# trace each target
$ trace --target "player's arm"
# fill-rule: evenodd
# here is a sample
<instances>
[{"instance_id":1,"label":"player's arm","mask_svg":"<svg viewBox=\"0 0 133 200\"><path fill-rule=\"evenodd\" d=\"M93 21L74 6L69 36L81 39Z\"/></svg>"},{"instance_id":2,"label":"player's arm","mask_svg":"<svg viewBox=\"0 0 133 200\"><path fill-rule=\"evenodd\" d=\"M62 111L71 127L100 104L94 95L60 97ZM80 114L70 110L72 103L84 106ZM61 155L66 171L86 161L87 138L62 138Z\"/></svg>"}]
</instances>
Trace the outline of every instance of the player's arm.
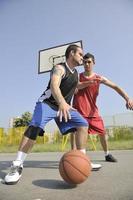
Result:
<instances>
[{"instance_id":1,"label":"player's arm","mask_svg":"<svg viewBox=\"0 0 133 200\"><path fill-rule=\"evenodd\" d=\"M63 96L62 95L60 88L60 86L61 80L63 76L65 73L65 69L60 65L56 65L53 70L52 73L51 78L51 82L50 86L51 92L54 98L59 106L58 114L60 121L62 121L62 117L64 117L66 122L67 121L69 117L70 119L69 109L70 111L71 107L69 104L67 104Z\"/></svg>"},{"instance_id":2,"label":"player's arm","mask_svg":"<svg viewBox=\"0 0 133 200\"><path fill-rule=\"evenodd\" d=\"M54 66L51 77L51 82L50 86L51 92L57 103L59 105L60 103L65 101L64 97L62 95L59 87L60 87L61 80L65 72L62 66L58 65Z\"/></svg>"},{"instance_id":3,"label":"player's arm","mask_svg":"<svg viewBox=\"0 0 133 200\"><path fill-rule=\"evenodd\" d=\"M101 78L97 77L96 77L92 79L87 81L81 82L79 80L77 87L78 91L79 90L83 89L89 86L90 85L94 84L96 82L101 81Z\"/></svg>"},{"instance_id":4,"label":"player's arm","mask_svg":"<svg viewBox=\"0 0 133 200\"><path fill-rule=\"evenodd\" d=\"M113 82L104 77L101 78L101 83L102 83L107 86L113 89L121 96L125 99L126 103L127 110L128 109L133 110L133 100L129 98L128 94L121 88L118 86Z\"/></svg>"},{"instance_id":5,"label":"player's arm","mask_svg":"<svg viewBox=\"0 0 133 200\"><path fill-rule=\"evenodd\" d=\"M89 86L90 85L90 81L80 82L79 80L77 87L78 90L80 90L85 88Z\"/></svg>"}]
</instances>

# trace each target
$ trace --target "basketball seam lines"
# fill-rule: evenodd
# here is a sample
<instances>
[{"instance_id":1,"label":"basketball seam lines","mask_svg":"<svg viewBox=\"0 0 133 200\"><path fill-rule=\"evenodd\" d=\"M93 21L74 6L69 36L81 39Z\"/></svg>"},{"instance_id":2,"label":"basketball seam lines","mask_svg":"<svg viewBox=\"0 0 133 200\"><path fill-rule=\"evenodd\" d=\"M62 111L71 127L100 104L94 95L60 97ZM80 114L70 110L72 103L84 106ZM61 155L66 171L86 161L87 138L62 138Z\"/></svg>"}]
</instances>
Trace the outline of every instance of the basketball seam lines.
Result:
<instances>
[{"instance_id":1,"label":"basketball seam lines","mask_svg":"<svg viewBox=\"0 0 133 200\"><path fill-rule=\"evenodd\" d=\"M63 165L63 171L64 171L66 176L68 179L68 181L69 179L72 183L73 181L68 175L65 169L64 164L64 158L62 159L63 163L62 161Z\"/></svg>"},{"instance_id":2,"label":"basketball seam lines","mask_svg":"<svg viewBox=\"0 0 133 200\"><path fill-rule=\"evenodd\" d=\"M86 161L90 164L90 162L88 161L89 160L79 155L67 155L67 157L71 156L72 157L79 157Z\"/></svg>"},{"instance_id":3,"label":"basketball seam lines","mask_svg":"<svg viewBox=\"0 0 133 200\"><path fill-rule=\"evenodd\" d=\"M62 161L66 161L73 167L82 174L86 177L89 177L86 175L75 166L71 164L68 160L64 160ZM88 165L88 167L89 167L89 166Z\"/></svg>"}]
</instances>

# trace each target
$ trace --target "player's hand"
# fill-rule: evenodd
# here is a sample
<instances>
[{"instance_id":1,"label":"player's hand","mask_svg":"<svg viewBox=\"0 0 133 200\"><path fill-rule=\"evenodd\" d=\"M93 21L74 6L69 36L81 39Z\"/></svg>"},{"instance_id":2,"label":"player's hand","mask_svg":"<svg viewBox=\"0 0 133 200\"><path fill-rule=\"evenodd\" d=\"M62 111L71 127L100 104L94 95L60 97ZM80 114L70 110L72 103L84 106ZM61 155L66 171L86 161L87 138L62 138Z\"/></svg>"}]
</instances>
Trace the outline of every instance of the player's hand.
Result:
<instances>
[{"instance_id":1,"label":"player's hand","mask_svg":"<svg viewBox=\"0 0 133 200\"><path fill-rule=\"evenodd\" d=\"M64 101L65 102L60 103L59 105L59 109L57 113L57 117L59 117L59 121L62 122L63 117L66 123L67 121L68 123L69 118L70 120L71 118L70 110L77 110L71 106Z\"/></svg>"},{"instance_id":2,"label":"player's hand","mask_svg":"<svg viewBox=\"0 0 133 200\"><path fill-rule=\"evenodd\" d=\"M78 89L77 87L74 92L74 94L77 94L79 90Z\"/></svg>"},{"instance_id":3,"label":"player's hand","mask_svg":"<svg viewBox=\"0 0 133 200\"><path fill-rule=\"evenodd\" d=\"M94 77L96 78L92 78L86 81L82 82L79 81L78 84L77 88L80 90L81 90L90 86L91 85L96 84L102 81L102 78L98 77Z\"/></svg>"},{"instance_id":4,"label":"player's hand","mask_svg":"<svg viewBox=\"0 0 133 200\"><path fill-rule=\"evenodd\" d=\"M126 103L126 108L132 110L133 110L133 100L132 99L128 99Z\"/></svg>"}]
</instances>

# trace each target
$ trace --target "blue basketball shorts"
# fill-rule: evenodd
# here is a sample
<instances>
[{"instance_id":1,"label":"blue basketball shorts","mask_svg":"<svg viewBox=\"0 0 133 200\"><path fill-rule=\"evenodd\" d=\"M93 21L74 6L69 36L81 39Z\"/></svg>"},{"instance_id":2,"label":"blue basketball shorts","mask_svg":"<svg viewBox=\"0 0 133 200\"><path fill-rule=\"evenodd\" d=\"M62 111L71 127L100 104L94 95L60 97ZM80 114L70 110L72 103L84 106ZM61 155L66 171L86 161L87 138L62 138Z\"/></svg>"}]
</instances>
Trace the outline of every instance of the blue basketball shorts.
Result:
<instances>
[{"instance_id":1,"label":"blue basketball shorts","mask_svg":"<svg viewBox=\"0 0 133 200\"><path fill-rule=\"evenodd\" d=\"M46 103L41 102L37 102L35 107L32 119L29 125L30 126L41 127L39 128L44 129L46 124L51 120L54 119L59 129L62 134L65 134L72 131L76 131L77 127L88 127L88 123L81 115L81 114L76 111L70 111L71 119L66 122L63 119L62 122L60 122L58 117L57 116L57 110L56 110L52 108Z\"/></svg>"}]
</instances>

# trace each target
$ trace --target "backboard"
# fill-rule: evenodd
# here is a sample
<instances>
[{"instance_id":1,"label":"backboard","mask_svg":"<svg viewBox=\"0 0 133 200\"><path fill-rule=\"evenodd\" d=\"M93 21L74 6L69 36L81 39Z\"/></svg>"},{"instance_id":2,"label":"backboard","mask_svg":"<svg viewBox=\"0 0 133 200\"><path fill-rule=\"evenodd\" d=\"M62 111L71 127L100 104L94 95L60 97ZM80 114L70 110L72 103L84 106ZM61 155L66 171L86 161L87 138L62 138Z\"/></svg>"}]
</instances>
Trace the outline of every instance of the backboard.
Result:
<instances>
[{"instance_id":1,"label":"backboard","mask_svg":"<svg viewBox=\"0 0 133 200\"><path fill-rule=\"evenodd\" d=\"M63 62L65 62L65 52L68 46L72 44L75 44L81 47L84 47L82 46L82 42L81 40L79 41L73 42L57 46L46 49L41 50L39 51L38 68L38 74L49 72L53 67L55 65L58 63Z\"/></svg>"}]
</instances>

